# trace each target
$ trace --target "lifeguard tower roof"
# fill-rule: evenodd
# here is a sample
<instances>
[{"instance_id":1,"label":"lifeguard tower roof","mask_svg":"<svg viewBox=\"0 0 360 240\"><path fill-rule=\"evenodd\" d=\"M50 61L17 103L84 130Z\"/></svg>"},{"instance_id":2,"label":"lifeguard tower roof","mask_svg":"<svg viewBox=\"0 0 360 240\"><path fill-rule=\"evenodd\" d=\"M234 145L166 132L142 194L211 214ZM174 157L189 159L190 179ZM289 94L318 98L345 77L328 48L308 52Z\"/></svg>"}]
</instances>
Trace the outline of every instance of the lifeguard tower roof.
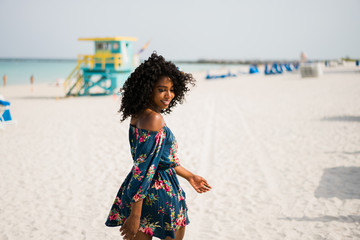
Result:
<instances>
[{"instance_id":1,"label":"lifeguard tower roof","mask_svg":"<svg viewBox=\"0 0 360 240\"><path fill-rule=\"evenodd\" d=\"M119 36L117 37L107 37L91 38L80 38L77 40L82 41L137 41L138 39L134 37Z\"/></svg>"}]
</instances>

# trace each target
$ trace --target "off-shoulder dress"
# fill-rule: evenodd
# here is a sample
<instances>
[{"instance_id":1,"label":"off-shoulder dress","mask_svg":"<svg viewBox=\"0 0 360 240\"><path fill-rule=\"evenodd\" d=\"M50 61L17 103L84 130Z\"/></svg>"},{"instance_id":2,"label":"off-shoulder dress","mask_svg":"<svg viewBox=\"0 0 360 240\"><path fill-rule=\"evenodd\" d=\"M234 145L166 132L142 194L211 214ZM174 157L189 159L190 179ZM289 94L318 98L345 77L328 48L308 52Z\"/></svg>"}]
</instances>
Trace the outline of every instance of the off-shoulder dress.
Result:
<instances>
[{"instance_id":1,"label":"off-shoulder dress","mask_svg":"<svg viewBox=\"0 0 360 240\"><path fill-rule=\"evenodd\" d=\"M150 131L130 125L129 132L129 138L133 163L132 169L122 184L118 192L107 219L105 225L110 227L121 226L125 221L131 212L131 203L143 199L139 230L149 235L163 239L169 236L175 238L174 232L182 226L186 226L189 222L187 211L187 206L185 200L185 194L178 181L174 168L180 165L177 151L178 147L175 137L171 131L166 125L160 131Z\"/></svg>"}]
</instances>

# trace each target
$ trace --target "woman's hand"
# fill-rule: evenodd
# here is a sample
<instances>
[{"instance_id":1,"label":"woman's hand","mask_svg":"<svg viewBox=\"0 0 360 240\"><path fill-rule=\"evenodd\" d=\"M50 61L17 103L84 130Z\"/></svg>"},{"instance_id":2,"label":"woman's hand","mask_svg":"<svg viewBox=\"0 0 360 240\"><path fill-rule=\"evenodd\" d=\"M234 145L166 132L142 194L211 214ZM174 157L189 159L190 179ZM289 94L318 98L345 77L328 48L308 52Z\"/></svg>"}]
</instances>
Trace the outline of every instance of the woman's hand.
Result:
<instances>
[{"instance_id":1,"label":"woman's hand","mask_svg":"<svg viewBox=\"0 0 360 240\"><path fill-rule=\"evenodd\" d=\"M178 166L174 168L177 174L182 177L186 179L191 185L198 193L203 193L208 191L212 188L211 187L204 178L200 177L202 176L195 175L183 167L182 166Z\"/></svg>"},{"instance_id":2,"label":"woman's hand","mask_svg":"<svg viewBox=\"0 0 360 240\"><path fill-rule=\"evenodd\" d=\"M130 215L120 229L121 235L121 237L122 235L124 240L132 240L134 239L136 234L138 231L140 223L140 216L138 217L131 215Z\"/></svg>"},{"instance_id":3,"label":"woman's hand","mask_svg":"<svg viewBox=\"0 0 360 240\"><path fill-rule=\"evenodd\" d=\"M203 193L208 191L212 188L211 187L207 182L205 179L200 176L196 175L190 176L188 180L192 187L199 193Z\"/></svg>"}]
</instances>

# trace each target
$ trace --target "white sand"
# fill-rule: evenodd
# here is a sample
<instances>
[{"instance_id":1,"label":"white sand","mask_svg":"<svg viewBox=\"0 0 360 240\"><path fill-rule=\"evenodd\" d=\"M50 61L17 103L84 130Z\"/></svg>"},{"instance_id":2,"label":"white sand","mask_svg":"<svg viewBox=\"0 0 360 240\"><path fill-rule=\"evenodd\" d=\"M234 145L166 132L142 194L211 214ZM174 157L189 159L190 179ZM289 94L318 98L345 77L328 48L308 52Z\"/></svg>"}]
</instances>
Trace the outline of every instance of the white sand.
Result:
<instances>
[{"instance_id":1,"label":"white sand","mask_svg":"<svg viewBox=\"0 0 360 240\"><path fill-rule=\"evenodd\" d=\"M191 222L186 231L186 240L211 239L360 239L360 68L342 66L326 69L323 77L302 79L297 73L272 76L256 75L241 75L237 78L207 81L203 80L206 73L196 74L198 85L188 96L186 103L174 109L173 114L164 117L178 140L182 166L205 177L214 188L211 192L199 196L183 179L179 180L186 191ZM7 127L0 132L0 190L0 239L74 239L79 240L120 239L118 228L108 228L103 225L118 189L131 167L131 160L128 141L128 121L120 125L118 113L119 99L114 101L112 96L71 98L56 100L64 92L53 86L37 85L31 94L29 86L13 86L1 87L0 91L11 103L11 113L18 123Z\"/></svg>"}]
</instances>

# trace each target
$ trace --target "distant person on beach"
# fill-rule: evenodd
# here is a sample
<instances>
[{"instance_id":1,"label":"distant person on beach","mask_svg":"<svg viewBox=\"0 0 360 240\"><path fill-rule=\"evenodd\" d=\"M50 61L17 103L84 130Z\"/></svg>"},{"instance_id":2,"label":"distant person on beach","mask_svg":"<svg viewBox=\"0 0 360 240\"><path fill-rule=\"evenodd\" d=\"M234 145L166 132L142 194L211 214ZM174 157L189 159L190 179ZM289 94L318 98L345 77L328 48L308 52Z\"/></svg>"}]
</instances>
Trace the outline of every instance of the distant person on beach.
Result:
<instances>
[{"instance_id":1,"label":"distant person on beach","mask_svg":"<svg viewBox=\"0 0 360 240\"><path fill-rule=\"evenodd\" d=\"M174 106L183 102L185 94L189 91L188 85L194 85L195 81L191 74L182 72L171 62L166 60L160 55L154 53L135 70L127 80L121 90L122 95L121 104L119 112L123 114L121 122L130 117L129 138L133 163L133 167L120 187L105 224L110 227L121 226L120 231L125 240L150 240L153 236L162 239L173 239L180 240L184 238L185 228L189 221L185 199L185 193L179 184L177 175L185 178L198 193L208 192L211 188L205 179L190 172L181 165L178 156L178 147L175 137L165 122L161 114L165 113L169 114Z\"/></svg>"},{"instance_id":2,"label":"distant person on beach","mask_svg":"<svg viewBox=\"0 0 360 240\"><path fill-rule=\"evenodd\" d=\"M7 80L7 76L5 73L3 76L3 86L6 87Z\"/></svg>"},{"instance_id":3,"label":"distant person on beach","mask_svg":"<svg viewBox=\"0 0 360 240\"><path fill-rule=\"evenodd\" d=\"M302 63L306 63L307 61L307 56L305 52L301 52L300 57L300 62Z\"/></svg>"},{"instance_id":4,"label":"distant person on beach","mask_svg":"<svg viewBox=\"0 0 360 240\"><path fill-rule=\"evenodd\" d=\"M31 75L30 80L31 87L31 91L33 91L34 77L34 75Z\"/></svg>"}]
</instances>

